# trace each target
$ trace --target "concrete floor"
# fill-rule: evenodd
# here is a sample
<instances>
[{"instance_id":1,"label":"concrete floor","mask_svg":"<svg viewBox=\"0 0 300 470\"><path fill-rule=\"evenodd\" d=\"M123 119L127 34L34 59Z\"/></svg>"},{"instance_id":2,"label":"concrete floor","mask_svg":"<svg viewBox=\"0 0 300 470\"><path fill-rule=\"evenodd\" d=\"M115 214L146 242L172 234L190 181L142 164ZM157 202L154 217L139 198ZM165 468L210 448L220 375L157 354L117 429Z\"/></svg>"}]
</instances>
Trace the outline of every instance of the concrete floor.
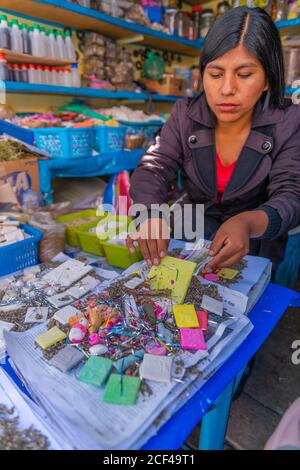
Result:
<instances>
[{"instance_id":1,"label":"concrete floor","mask_svg":"<svg viewBox=\"0 0 300 470\"><path fill-rule=\"evenodd\" d=\"M285 411L300 395L300 366L293 365L291 361L292 351L291 346L294 340L300 340L300 308L289 308L271 335L257 354L251 374L239 398L233 401L226 439L226 450L256 450L263 449L266 442L275 429ZM199 428L196 428L188 440L188 444L192 448L196 448L198 440ZM300 293L300 282L296 288Z\"/></svg>"}]
</instances>

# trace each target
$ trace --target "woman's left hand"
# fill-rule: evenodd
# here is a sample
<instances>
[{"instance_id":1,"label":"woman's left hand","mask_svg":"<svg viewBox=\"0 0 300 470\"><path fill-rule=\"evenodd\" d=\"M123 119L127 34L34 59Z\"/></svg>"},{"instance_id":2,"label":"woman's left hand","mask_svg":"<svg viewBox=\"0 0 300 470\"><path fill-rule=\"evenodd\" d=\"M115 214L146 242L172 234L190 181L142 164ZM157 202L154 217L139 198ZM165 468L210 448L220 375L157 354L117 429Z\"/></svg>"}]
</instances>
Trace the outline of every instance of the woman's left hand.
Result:
<instances>
[{"instance_id":1,"label":"woman's left hand","mask_svg":"<svg viewBox=\"0 0 300 470\"><path fill-rule=\"evenodd\" d=\"M211 245L209 255L214 257L206 266L206 271L210 272L220 268L229 267L236 263L249 252L249 244L251 231L246 219L242 214L240 214L231 218L224 223L222 225L217 232Z\"/></svg>"}]
</instances>

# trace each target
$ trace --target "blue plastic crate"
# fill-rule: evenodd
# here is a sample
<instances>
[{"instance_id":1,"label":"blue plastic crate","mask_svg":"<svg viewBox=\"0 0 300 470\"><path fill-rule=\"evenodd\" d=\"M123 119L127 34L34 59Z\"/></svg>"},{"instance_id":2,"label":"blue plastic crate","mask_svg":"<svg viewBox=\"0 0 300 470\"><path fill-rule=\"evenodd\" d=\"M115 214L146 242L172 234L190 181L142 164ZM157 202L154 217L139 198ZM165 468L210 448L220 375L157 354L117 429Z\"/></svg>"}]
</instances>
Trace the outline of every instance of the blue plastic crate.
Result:
<instances>
[{"instance_id":1,"label":"blue plastic crate","mask_svg":"<svg viewBox=\"0 0 300 470\"><path fill-rule=\"evenodd\" d=\"M94 147L97 152L101 153L105 153L120 152L125 148L127 127L125 126L94 126Z\"/></svg>"},{"instance_id":2,"label":"blue plastic crate","mask_svg":"<svg viewBox=\"0 0 300 470\"><path fill-rule=\"evenodd\" d=\"M92 156L93 150L93 129L55 128L34 129L35 143L37 147L47 152L53 158L65 159L84 158Z\"/></svg>"},{"instance_id":3,"label":"blue plastic crate","mask_svg":"<svg viewBox=\"0 0 300 470\"><path fill-rule=\"evenodd\" d=\"M0 134L6 134L28 144L33 145L34 143L34 135L33 131L29 129L23 128L22 127L8 122L3 120L0 120Z\"/></svg>"},{"instance_id":4,"label":"blue plastic crate","mask_svg":"<svg viewBox=\"0 0 300 470\"><path fill-rule=\"evenodd\" d=\"M5 246L0 248L0 277L23 269L38 264L38 243L41 239L43 235L39 230L24 224L20 224L20 228L22 228L26 234L30 235L30 238Z\"/></svg>"},{"instance_id":5,"label":"blue plastic crate","mask_svg":"<svg viewBox=\"0 0 300 470\"><path fill-rule=\"evenodd\" d=\"M121 125L126 125L128 134L138 135L144 139L144 146L146 146L155 139L156 134L161 128L165 123L162 121L135 122L120 121Z\"/></svg>"}]
</instances>

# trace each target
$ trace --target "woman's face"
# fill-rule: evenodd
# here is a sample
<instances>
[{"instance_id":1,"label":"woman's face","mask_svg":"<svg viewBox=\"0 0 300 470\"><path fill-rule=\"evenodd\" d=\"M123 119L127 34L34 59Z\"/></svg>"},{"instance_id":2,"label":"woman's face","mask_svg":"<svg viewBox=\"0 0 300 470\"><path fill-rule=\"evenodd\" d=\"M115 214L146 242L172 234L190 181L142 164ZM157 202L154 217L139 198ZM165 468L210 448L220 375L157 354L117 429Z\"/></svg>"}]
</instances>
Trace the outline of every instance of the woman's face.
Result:
<instances>
[{"instance_id":1,"label":"woman's face","mask_svg":"<svg viewBox=\"0 0 300 470\"><path fill-rule=\"evenodd\" d=\"M215 114L219 123L228 123L235 122L244 116L251 113L262 93L268 89L267 79L263 68L259 61L251 54L246 50L244 46L240 45L208 64L204 70L203 85L207 100L210 107Z\"/></svg>"}]
</instances>

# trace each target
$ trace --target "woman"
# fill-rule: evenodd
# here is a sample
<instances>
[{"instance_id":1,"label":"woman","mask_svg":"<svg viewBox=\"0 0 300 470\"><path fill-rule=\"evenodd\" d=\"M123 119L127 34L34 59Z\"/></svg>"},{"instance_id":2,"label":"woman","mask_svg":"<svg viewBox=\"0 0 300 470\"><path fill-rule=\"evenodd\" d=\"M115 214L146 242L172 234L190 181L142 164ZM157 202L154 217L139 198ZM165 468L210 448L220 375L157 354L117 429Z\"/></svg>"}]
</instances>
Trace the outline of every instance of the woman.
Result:
<instances>
[{"instance_id":1,"label":"woman","mask_svg":"<svg viewBox=\"0 0 300 470\"><path fill-rule=\"evenodd\" d=\"M211 252L213 259L207 266L208 270L231 266L247 253L269 257L275 265L282 257L288 231L300 223L300 108L284 97L284 72L283 57L279 34L269 15L264 10L241 7L232 10L215 22L206 38L200 64L203 82L203 93L197 98L178 101L154 146L150 147L132 177L131 194L134 203L144 204L148 210L152 204L166 202L170 184L175 180L178 169L183 169L186 193L190 203L205 204L204 237L212 239ZM149 265L158 264L167 252L168 240L162 239L163 221L154 215L139 225L139 233L152 230L150 237L138 241L143 255ZM128 238L129 250L134 251L134 241Z\"/></svg>"}]
</instances>

